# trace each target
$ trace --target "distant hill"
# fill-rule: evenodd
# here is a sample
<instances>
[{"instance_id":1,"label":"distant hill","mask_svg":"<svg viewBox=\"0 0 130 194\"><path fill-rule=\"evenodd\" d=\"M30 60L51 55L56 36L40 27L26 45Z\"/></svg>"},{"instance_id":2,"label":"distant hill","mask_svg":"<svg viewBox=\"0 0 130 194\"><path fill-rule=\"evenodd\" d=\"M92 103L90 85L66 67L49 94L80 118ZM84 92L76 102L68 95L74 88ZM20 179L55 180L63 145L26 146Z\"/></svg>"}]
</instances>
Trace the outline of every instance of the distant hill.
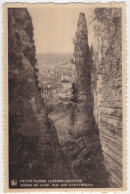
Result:
<instances>
[{"instance_id":1,"label":"distant hill","mask_svg":"<svg viewBox=\"0 0 130 194\"><path fill-rule=\"evenodd\" d=\"M72 54L37 54L38 63L43 64L56 64L64 62L69 63L70 63L70 62L72 58Z\"/></svg>"}]
</instances>

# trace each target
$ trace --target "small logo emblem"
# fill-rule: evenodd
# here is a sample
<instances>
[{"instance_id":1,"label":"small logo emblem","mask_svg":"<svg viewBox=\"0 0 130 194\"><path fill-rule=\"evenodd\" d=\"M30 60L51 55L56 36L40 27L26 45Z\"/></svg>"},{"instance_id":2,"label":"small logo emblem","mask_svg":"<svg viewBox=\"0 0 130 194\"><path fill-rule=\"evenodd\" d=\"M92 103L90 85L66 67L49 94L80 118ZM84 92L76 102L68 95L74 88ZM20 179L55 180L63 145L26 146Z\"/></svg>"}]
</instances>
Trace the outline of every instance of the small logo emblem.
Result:
<instances>
[{"instance_id":1,"label":"small logo emblem","mask_svg":"<svg viewBox=\"0 0 130 194\"><path fill-rule=\"evenodd\" d=\"M13 186L17 186L17 181L13 179L12 181L11 179L11 185Z\"/></svg>"}]
</instances>

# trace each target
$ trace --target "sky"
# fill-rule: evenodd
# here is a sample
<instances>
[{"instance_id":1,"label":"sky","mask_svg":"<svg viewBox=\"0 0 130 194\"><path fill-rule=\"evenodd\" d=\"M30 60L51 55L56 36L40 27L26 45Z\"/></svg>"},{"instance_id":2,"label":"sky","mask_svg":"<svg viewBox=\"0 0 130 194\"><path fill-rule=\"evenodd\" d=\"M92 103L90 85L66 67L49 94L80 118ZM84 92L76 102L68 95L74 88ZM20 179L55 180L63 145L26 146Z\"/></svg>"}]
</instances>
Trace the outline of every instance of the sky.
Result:
<instances>
[{"instance_id":1,"label":"sky","mask_svg":"<svg viewBox=\"0 0 130 194\"><path fill-rule=\"evenodd\" d=\"M92 11L90 8L86 8L84 5L79 7L80 6L72 6L74 7L67 5L62 7L62 6L47 5L43 7L28 8L29 12L32 18L32 20L34 28L34 37L36 48L36 52L39 53L46 54L50 53L50 54L54 53L59 54L72 54L74 49L73 41L77 27L77 24L80 12L84 12L86 16L87 21L88 29L89 42L91 43L91 36L92 32L91 25L89 27L89 24L91 20Z\"/></svg>"}]
</instances>

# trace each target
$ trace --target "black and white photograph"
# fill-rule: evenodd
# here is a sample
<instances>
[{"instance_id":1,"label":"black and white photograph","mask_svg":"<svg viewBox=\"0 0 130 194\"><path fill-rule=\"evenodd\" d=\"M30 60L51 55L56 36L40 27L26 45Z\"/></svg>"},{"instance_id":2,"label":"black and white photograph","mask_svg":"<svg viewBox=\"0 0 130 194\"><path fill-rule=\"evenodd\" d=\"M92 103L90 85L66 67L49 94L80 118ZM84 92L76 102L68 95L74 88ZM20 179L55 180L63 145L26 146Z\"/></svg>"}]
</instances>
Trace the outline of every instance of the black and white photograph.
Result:
<instances>
[{"instance_id":1,"label":"black and white photograph","mask_svg":"<svg viewBox=\"0 0 130 194\"><path fill-rule=\"evenodd\" d=\"M126 185L125 158L125 93L125 10L125 3L97 4L74 3L64 4L44 3L42 4L6 4L5 7L7 17L5 17L6 23L5 27L7 34L7 46L6 50L7 72L7 94L8 110L7 114L8 122L6 130L8 144L7 149L7 173L6 183L8 190L12 190L16 191L23 190L36 190L43 191L47 189L51 191L59 190L84 189L110 189L125 189Z\"/></svg>"}]
</instances>

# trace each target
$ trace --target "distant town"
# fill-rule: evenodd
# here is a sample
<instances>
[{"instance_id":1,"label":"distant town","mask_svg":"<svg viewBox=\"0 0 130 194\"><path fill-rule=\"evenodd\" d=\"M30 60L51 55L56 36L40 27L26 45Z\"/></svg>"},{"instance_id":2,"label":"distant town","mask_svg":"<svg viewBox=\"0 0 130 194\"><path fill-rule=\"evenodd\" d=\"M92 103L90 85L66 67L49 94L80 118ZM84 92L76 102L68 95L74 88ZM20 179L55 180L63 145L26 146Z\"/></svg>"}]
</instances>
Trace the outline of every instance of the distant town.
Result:
<instances>
[{"instance_id":1,"label":"distant town","mask_svg":"<svg viewBox=\"0 0 130 194\"><path fill-rule=\"evenodd\" d=\"M72 85L74 78L75 73L75 69L74 65L70 62L61 62L57 64L54 63L48 64L43 63L45 64L38 63L38 68L39 70L38 75L40 83L40 86L42 90L42 93L44 97L45 101L49 103L49 100L53 100L53 104L62 103L66 103L70 101L72 93ZM52 101L51 102L52 104Z\"/></svg>"}]
</instances>

